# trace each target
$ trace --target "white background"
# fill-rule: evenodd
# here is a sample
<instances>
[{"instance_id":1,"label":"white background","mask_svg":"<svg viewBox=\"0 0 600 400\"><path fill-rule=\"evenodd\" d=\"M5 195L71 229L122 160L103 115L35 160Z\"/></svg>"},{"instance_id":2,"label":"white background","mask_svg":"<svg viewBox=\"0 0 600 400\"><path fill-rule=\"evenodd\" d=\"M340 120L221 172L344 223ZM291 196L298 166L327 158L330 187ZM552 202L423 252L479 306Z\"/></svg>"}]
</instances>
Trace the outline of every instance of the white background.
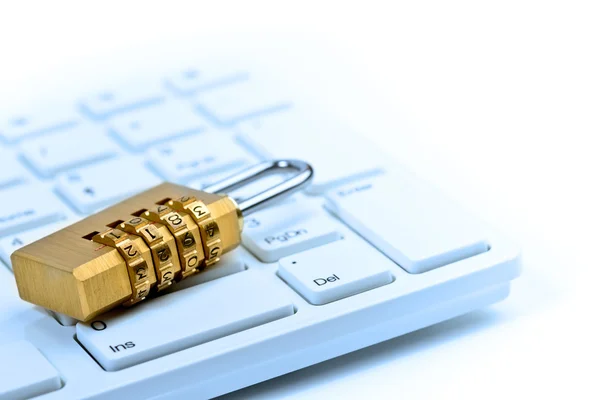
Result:
<instances>
[{"instance_id":1,"label":"white background","mask_svg":"<svg viewBox=\"0 0 600 400\"><path fill-rule=\"evenodd\" d=\"M596 294L599 278L600 174L600 11L596 2L513 1L493 2L478 1L387 3L365 2L360 6L343 3L190 3L169 2L157 7L144 3L100 2L93 5L25 3L0 5L0 94L2 104L33 102L38 93L77 87L80 81L124 65L147 65L202 45L227 52L226 42L243 43L245 51L237 57L241 65L247 58L270 53L268 60L298 87L308 88L316 99L414 171L439 185L473 211L517 240L523 247L524 271L507 302L238 392L230 397L359 398L369 396L392 398L599 398L597 384L599 298Z\"/></svg>"}]
</instances>

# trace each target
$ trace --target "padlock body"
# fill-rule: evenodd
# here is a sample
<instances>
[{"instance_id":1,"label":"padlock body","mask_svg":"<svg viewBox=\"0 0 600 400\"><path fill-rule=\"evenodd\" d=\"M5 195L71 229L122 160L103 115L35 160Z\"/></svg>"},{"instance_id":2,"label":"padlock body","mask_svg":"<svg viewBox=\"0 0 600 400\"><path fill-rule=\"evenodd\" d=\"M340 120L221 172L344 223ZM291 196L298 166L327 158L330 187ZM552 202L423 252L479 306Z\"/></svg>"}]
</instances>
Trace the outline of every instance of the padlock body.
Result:
<instances>
[{"instance_id":1,"label":"padlock body","mask_svg":"<svg viewBox=\"0 0 600 400\"><path fill-rule=\"evenodd\" d=\"M224 195L208 193L169 183L164 183L114 205L20 249L13 253L11 260L20 295L25 300L56 312L62 313L84 322L133 298L132 279L136 279L122 255L124 250L96 241L100 234L113 228L120 232L119 225L134 216L143 217L146 210L152 210L184 196L191 196L204 203L214 224L218 226L220 254L228 252L240 244L243 219L235 201ZM173 259L173 266L168 269L176 275L175 282L205 268L211 255L204 254L205 248L202 242L201 230L191 217L176 212L180 217L185 228L190 228L190 234L181 238L183 244L178 247L175 240L180 227L168 226L169 221L151 222L161 233ZM135 233L127 233L135 250L140 252L142 259L148 267L147 276L143 275L143 283L148 282L151 294L156 292L163 271L158 274L154 264L152 250L147 239ZM184 277L181 259L191 266L190 272ZM187 258L179 257L180 248L185 251ZM178 218L172 217L173 222L178 222Z\"/></svg>"}]
</instances>

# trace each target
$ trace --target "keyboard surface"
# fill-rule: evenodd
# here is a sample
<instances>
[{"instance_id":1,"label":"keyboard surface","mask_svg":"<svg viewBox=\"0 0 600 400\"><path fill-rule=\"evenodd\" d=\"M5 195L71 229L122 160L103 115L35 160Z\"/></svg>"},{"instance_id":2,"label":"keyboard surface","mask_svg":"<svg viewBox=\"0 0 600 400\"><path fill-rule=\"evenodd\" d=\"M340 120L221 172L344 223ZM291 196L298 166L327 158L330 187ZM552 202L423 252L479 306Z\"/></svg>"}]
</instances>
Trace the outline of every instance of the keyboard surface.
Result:
<instances>
[{"instance_id":1,"label":"keyboard surface","mask_svg":"<svg viewBox=\"0 0 600 400\"><path fill-rule=\"evenodd\" d=\"M0 399L40 396L47 399L82 398L213 397L344 354L499 301L508 295L510 281L519 275L519 250L434 188L379 152L369 140L356 134L330 116L269 89L243 69L224 72L186 68L142 86L122 86L81 94L71 105L38 113L24 110L0 122L0 338L14 373L0 373ZM308 190L247 218L241 247L225 257L220 267L176 284L166 295L128 310L116 310L87 323L77 323L20 300L11 271L10 254L21 247L142 190L166 180L199 189L264 159L295 158L311 162L316 179ZM189 304L210 305L191 310ZM115 179L116 174L133 179Z\"/></svg>"}]
</instances>

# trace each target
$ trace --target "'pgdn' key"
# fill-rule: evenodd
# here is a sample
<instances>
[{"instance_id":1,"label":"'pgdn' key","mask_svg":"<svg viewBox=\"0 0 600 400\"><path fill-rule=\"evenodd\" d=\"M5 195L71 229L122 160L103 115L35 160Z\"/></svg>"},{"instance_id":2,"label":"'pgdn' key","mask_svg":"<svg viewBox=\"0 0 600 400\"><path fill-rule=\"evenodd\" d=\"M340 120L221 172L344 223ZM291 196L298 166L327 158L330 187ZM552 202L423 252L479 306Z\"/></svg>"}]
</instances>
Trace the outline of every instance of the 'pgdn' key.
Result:
<instances>
[{"instance_id":1,"label":"'pgdn' key","mask_svg":"<svg viewBox=\"0 0 600 400\"><path fill-rule=\"evenodd\" d=\"M129 306L143 301L171 285L218 263L220 257L240 244L244 216L260 209L279 197L291 194L307 185L312 177L312 168L306 163L295 160L264 162L200 191L169 183L164 183L130 198L20 249L10 255L20 296L25 300L84 322L119 305ZM284 172L291 170L295 173L287 180L250 198L238 202L223 194L247 184L275 171Z\"/></svg>"},{"instance_id":2,"label":"'pgdn' key","mask_svg":"<svg viewBox=\"0 0 600 400\"><path fill-rule=\"evenodd\" d=\"M264 239L266 243L270 244L274 242L286 242L289 240L307 233L309 232L305 229L300 229L296 230L288 231L283 234L275 236L271 236L267 237Z\"/></svg>"}]
</instances>

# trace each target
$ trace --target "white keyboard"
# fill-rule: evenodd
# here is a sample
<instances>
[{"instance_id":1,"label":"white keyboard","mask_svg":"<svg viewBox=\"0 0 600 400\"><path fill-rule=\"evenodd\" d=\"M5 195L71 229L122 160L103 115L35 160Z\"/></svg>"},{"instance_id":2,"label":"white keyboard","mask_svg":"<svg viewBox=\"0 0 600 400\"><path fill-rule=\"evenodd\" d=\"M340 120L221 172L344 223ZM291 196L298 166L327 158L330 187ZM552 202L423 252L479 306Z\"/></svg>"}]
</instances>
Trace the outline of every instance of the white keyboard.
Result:
<instances>
[{"instance_id":1,"label":"white keyboard","mask_svg":"<svg viewBox=\"0 0 600 400\"><path fill-rule=\"evenodd\" d=\"M122 87L83 94L69 107L51 107L42 113L3 114L0 127L0 399L16 399L37 396L41 399L117 398L211 398L440 322L501 300L509 294L510 281L520 274L519 250L506 239L478 221L436 189L381 154L369 141L350 132L345 126L289 98L265 89L250 73L234 70L224 73L187 69L166 77L157 77L153 85ZM118 309L87 323L77 323L20 300L10 267L11 252L126 197L167 180L199 189L266 158L296 158L311 162L316 174L312 186L306 191L247 218L242 247L225 256L220 267L176 284L168 294L125 311ZM135 180L113 179L112 173L135 170Z\"/></svg>"}]
</instances>

